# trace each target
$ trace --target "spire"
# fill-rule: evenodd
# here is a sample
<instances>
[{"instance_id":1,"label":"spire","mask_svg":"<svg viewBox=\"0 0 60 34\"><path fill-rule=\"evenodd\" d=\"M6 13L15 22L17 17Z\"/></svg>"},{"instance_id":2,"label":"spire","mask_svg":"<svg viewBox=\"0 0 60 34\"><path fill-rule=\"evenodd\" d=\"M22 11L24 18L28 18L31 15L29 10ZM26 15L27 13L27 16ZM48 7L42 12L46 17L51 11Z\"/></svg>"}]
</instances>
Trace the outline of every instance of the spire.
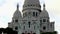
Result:
<instances>
[{"instance_id":1,"label":"spire","mask_svg":"<svg viewBox=\"0 0 60 34\"><path fill-rule=\"evenodd\" d=\"M19 4L17 2L17 10L19 10Z\"/></svg>"},{"instance_id":2,"label":"spire","mask_svg":"<svg viewBox=\"0 0 60 34\"><path fill-rule=\"evenodd\" d=\"M45 4L43 4L43 10L45 10Z\"/></svg>"}]
</instances>

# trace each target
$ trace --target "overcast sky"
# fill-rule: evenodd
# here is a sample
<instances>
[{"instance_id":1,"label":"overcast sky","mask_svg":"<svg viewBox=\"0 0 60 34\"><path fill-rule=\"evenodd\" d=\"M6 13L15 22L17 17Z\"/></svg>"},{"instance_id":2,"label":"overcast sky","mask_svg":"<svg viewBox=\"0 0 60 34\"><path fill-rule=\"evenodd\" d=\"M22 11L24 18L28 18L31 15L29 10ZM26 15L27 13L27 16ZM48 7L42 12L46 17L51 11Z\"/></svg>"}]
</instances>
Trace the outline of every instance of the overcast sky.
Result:
<instances>
[{"instance_id":1,"label":"overcast sky","mask_svg":"<svg viewBox=\"0 0 60 34\"><path fill-rule=\"evenodd\" d=\"M21 12L22 8L22 7L24 0L0 0L0 27L2 27L6 28L8 26L8 22L11 22L14 11L15 13L16 8L16 4L19 3L20 7L19 8ZM40 0L41 4L42 7L43 3L47 4L46 5L46 9L49 14L50 20L51 21L55 21L55 30L59 32L60 32L59 29L60 31L60 0Z\"/></svg>"}]
</instances>

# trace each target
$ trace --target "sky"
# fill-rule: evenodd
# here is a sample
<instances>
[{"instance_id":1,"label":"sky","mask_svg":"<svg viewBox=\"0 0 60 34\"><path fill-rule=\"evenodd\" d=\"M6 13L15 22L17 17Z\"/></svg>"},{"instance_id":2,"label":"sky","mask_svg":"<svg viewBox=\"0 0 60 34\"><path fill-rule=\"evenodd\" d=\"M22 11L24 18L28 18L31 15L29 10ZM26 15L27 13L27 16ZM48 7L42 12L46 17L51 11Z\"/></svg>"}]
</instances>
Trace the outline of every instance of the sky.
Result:
<instances>
[{"instance_id":1,"label":"sky","mask_svg":"<svg viewBox=\"0 0 60 34\"><path fill-rule=\"evenodd\" d=\"M16 6L18 2L20 6L19 8L21 12L22 11L22 7L24 2L24 0L0 0L0 29L1 27L6 28L8 26L8 22L11 22L13 15L16 10ZM55 21L55 31L59 32L57 33L59 34L60 30L60 0L40 0L41 6L43 6L43 3L45 3L47 12L49 13L50 21ZM44 8L42 8L42 9L43 9Z\"/></svg>"}]
</instances>

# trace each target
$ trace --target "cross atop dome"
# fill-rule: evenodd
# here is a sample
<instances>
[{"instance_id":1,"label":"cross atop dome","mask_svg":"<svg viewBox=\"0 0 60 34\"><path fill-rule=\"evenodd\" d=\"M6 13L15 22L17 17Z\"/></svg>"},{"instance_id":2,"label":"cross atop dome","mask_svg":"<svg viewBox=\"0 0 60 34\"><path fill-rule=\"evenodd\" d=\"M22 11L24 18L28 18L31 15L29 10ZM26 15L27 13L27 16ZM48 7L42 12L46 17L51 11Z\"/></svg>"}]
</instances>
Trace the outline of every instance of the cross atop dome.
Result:
<instances>
[{"instance_id":1,"label":"cross atop dome","mask_svg":"<svg viewBox=\"0 0 60 34\"><path fill-rule=\"evenodd\" d=\"M45 10L45 2L43 5L43 10Z\"/></svg>"},{"instance_id":2,"label":"cross atop dome","mask_svg":"<svg viewBox=\"0 0 60 34\"><path fill-rule=\"evenodd\" d=\"M19 10L19 4L17 2L17 10Z\"/></svg>"}]
</instances>

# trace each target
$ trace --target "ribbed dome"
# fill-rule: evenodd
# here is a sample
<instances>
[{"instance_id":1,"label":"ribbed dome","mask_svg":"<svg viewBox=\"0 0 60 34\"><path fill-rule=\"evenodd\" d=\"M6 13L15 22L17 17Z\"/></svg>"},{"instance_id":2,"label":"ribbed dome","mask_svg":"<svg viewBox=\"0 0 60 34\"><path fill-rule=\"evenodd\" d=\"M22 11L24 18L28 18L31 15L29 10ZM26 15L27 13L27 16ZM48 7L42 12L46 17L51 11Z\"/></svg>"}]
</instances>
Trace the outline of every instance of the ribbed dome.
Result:
<instances>
[{"instance_id":1,"label":"ribbed dome","mask_svg":"<svg viewBox=\"0 0 60 34\"><path fill-rule=\"evenodd\" d=\"M18 17L16 18L21 17L22 17L21 14L21 12L19 10L19 5L17 3L17 9L14 14L13 17Z\"/></svg>"},{"instance_id":2,"label":"ribbed dome","mask_svg":"<svg viewBox=\"0 0 60 34\"><path fill-rule=\"evenodd\" d=\"M23 7L23 11L29 9L34 9L41 10L41 6L39 0L25 0Z\"/></svg>"},{"instance_id":3,"label":"ribbed dome","mask_svg":"<svg viewBox=\"0 0 60 34\"><path fill-rule=\"evenodd\" d=\"M40 4L39 0L25 0L24 4L35 4L40 5Z\"/></svg>"},{"instance_id":4,"label":"ribbed dome","mask_svg":"<svg viewBox=\"0 0 60 34\"><path fill-rule=\"evenodd\" d=\"M13 16L16 17L21 17L21 12L18 10L16 10Z\"/></svg>"},{"instance_id":5,"label":"ribbed dome","mask_svg":"<svg viewBox=\"0 0 60 34\"><path fill-rule=\"evenodd\" d=\"M40 15L40 17L49 17L49 15L47 11L42 11Z\"/></svg>"}]
</instances>

